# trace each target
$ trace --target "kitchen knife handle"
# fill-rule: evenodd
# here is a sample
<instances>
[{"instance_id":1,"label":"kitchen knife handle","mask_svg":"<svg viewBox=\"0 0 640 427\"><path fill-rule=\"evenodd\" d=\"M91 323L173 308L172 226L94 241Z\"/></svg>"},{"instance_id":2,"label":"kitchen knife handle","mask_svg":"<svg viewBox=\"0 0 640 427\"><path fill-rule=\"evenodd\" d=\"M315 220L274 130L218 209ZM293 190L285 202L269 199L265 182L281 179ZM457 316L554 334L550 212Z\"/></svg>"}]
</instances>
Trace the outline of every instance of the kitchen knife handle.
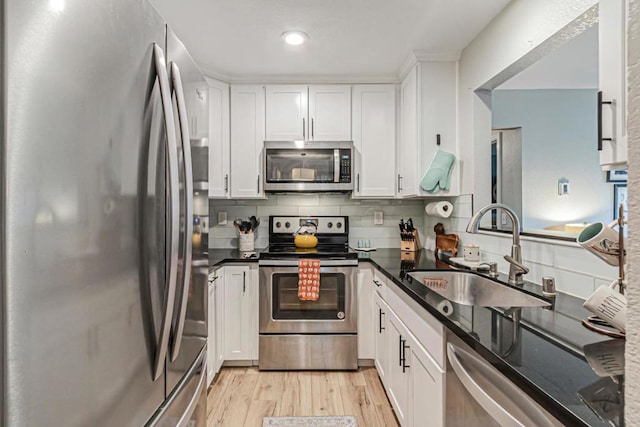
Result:
<instances>
[{"instance_id":1,"label":"kitchen knife handle","mask_svg":"<svg viewBox=\"0 0 640 427\"><path fill-rule=\"evenodd\" d=\"M184 225L185 229L183 245L184 249L184 256L182 270L182 292L177 291L179 309L174 329L170 360L175 361L179 355L184 329L191 276L192 250L193 218L193 180L188 122L184 92L179 68L175 62L170 63L170 79L172 88L176 96L176 103L183 153L182 157L184 170Z\"/></svg>"}]
</instances>

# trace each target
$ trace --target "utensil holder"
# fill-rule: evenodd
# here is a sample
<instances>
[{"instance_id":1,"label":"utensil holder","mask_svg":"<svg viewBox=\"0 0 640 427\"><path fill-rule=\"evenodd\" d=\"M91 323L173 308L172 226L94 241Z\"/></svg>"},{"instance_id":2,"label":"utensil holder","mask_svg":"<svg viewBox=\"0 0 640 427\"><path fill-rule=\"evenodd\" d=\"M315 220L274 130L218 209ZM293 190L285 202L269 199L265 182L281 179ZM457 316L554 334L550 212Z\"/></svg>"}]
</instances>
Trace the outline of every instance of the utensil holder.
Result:
<instances>
[{"instance_id":1,"label":"utensil holder","mask_svg":"<svg viewBox=\"0 0 640 427\"><path fill-rule=\"evenodd\" d=\"M239 251L243 252L247 252L254 251L254 236L253 232L248 234L239 234L238 241L238 247Z\"/></svg>"},{"instance_id":2,"label":"utensil holder","mask_svg":"<svg viewBox=\"0 0 640 427\"><path fill-rule=\"evenodd\" d=\"M401 250L404 251L414 252L420 249L420 245L418 233L415 229L413 232L404 234L404 236L410 236L408 240L401 239Z\"/></svg>"}]
</instances>

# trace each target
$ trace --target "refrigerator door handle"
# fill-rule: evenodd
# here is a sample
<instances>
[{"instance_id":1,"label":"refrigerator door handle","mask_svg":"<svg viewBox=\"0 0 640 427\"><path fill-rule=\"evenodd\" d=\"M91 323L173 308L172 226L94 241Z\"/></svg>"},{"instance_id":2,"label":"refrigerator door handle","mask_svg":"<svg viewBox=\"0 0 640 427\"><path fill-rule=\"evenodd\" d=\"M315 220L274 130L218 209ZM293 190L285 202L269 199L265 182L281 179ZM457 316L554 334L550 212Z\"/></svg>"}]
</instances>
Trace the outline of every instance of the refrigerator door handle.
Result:
<instances>
[{"instance_id":1,"label":"refrigerator door handle","mask_svg":"<svg viewBox=\"0 0 640 427\"><path fill-rule=\"evenodd\" d=\"M203 360L202 366L195 393L192 396L182 416L176 425L176 427L186 427L189 425L192 416L198 404L199 397L202 393L205 386L205 382L207 371L207 367L205 361Z\"/></svg>"},{"instance_id":2,"label":"refrigerator door handle","mask_svg":"<svg viewBox=\"0 0 640 427\"><path fill-rule=\"evenodd\" d=\"M170 355L171 362L175 361L179 354L184 328L187 306L189 288L191 276L192 250L191 237L193 230L193 184L192 163L190 147L190 142L187 113L183 87L179 67L175 62L170 62L170 77L172 85L172 90L175 91L180 134L181 134L183 153L183 159L185 175L184 198L185 205L184 209L185 215L185 239L184 244L185 252L183 266L183 274L182 292L180 292L178 303L180 305L176 324L173 333L173 340Z\"/></svg>"},{"instance_id":3,"label":"refrigerator door handle","mask_svg":"<svg viewBox=\"0 0 640 427\"><path fill-rule=\"evenodd\" d=\"M166 134L170 191L171 220L170 229L170 253L168 277L168 284L166 292L162 322L160 328L158 348L155 354L155 359L153 369L153 381L157 380L163 373L167 354L174 309L177 277L178 257L179 222L178 161L176 136L169 80L163 50L154 42L153 49L154 64L159 84L162 107L166 129Z\"/></svg>"}]
</instances>

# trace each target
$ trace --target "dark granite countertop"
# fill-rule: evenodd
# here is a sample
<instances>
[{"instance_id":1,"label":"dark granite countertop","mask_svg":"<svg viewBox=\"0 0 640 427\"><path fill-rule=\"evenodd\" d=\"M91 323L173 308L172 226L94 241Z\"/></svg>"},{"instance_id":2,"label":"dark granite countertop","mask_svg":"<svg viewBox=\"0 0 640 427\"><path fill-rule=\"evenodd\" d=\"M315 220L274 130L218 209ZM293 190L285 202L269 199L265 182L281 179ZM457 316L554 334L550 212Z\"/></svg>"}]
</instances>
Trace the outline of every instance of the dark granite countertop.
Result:
<instances>
[{"instance_id":1,"label":"dark granite countertop","mask_svg":"<svg viewBox=\"0 0 640 427\"><path fill-rule=\"evenodd\" d=\"M590 314L582 306L583 300L564 294L559 293L550 309L535 307L522 307L519 331L515 334L513 319L500 308L474 307L453 303L453 314L445 315L436 308L435 302L440 301L441 297L422 284L408 276L411 271L453 269L451 265L444 261L447 257L437 258L432 251L424 250L416 252L414 261L402 260L400 249L383 249L366 253L359 253L360 261L369 261L381 270L390 281L411 297L494 366L566 425L604 426L624 425L620 418L624 412L623 399L623 377L598 377L584 357L583 345L614 340L588 330L580 322ZM526 283L522 289L541 296L542 286ZM501 274L498 278L504 285L507 280L507 275ZM601 394L596 397L590 397L598 389ZM591 400L597 403L586 404L584 400ZM603 418L597 415L594 411L601 412Z\"/></svg>"},{"instance_id":2,"label":"dark granite countertop","mask_svg":"<svg viewBox=\"0 0 640 427\"><path fill-rule=\"evenodd\" d=\"M500 308L474 307L453 303L453 314L446 315L437 310L436 303L443 298L406 274L412 271L427 270L449 270L454 268L447 261L448 257L437 258L432 251L422 250L415 253L413 259L401 260L401 251L397 249L379 249L375 251L359 253L359 262L370 262L380 270L392 284L407 294L506 376L566 425L591 426L625 425L621 418L624 412L623 395L624 377L598 377L585 358L583 347L587 345L614 340L590 331L581 325L581 321L590 314L582 307L583 300L564 294L558 294L551 308L527 307L520 309L521 318L515 331L513 317ZM244 258L238 250L209 249L209 268L228 262L256 262L258 258ZM541 296L541 286L527 282L522 288L527 292ZM501 273L497 279L506 286L507 276ZM592 393L599 393L595 398ZM406 255L402 258L412 258Z\"/></svg>"}]
</instances>

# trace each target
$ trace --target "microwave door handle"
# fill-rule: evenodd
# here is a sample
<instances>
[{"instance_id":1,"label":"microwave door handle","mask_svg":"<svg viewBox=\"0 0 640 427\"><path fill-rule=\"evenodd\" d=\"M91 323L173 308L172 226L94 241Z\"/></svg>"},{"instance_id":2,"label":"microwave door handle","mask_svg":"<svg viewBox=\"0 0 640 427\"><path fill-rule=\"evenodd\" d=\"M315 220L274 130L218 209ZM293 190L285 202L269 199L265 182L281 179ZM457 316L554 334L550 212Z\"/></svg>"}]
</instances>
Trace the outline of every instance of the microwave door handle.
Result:
<instances>
[{"instance_id":1,"label":"microwave door handle","mask_svg":"<svg viewBox=\"0 0 640 427\"><path fill-rule=\"evenodd\" d=\"M170 252L169 257L168 284L165 294L165 298L163 316L160 327L159 342L155 357L152 377L155 382L164 372L165 360L167 353L174 309L177 277L179 238L179 195L178 160L176 135L171 96L170 85L163 52L159 45L153 44L153 50L155 70L158 79L163 113L165 122L169 180L170 217L171 217L169 242Z\"/></svg>"},{"instance_id":2,"label":"microwave door handle","mask_svg":"<svg viewBox=\"0 0 640 427\"><path fill-rule=\"evenodd\" d=\"M171 62L171 76L172 87L175 91L178 114L179 126L182 142L185 183L184 191L185 195L184 201L185 203L185 220L184 245L185 251L182 272L183 270L182 292L177 291L180 299L178 300L180 305L174 332L170 356L172 362L176 360L179 354L181 345L184 328L191 275L192 250L191 237L193 230L193 180L191 160L190 141L184 92L179 68L175 62Z\"/></svg>"},{"instance_id":3,"label":"microwave door handle","mask_svg":"<svg viewBox=\"0 0 640 427\"><path fill-rule=\"evenodd\" d=\"M336 183L340 182L340 150L338 149L334 149L334 183Z\"/></svg>"}]
</instances>

